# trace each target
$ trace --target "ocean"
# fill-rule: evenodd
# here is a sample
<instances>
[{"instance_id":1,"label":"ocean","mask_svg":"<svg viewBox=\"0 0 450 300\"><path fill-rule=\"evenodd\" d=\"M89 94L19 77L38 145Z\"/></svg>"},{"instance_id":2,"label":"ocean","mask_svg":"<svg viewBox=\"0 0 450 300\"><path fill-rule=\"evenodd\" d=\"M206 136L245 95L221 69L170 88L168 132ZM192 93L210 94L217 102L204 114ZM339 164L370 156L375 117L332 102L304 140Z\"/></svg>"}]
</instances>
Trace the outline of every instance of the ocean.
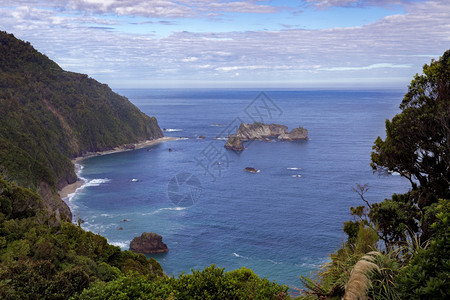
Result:
<instances>
[{"instance_id":1,"label":"ocean","mask_svg":"<svg viewBox=\"0 0 450 300\"><path fill-rule=\"evenodd\" d=\"M243 267L251 268L258 275L290 286L301 287L299 275L314 276L321 265L329 260L329 256L344 243L343 222L351 219L349 207L365 204L351 188L359 184L368 184L369 189L365 196L370 202L379 202L393 194L407 192L410 183L395 174L388 176L373 174L370 164L370 155L375 138L385 135L384 119L391 118L397 113L404 91L319 91L269 90L262 93L258 90L214 89L123 89L116 92L127 97L146 114L156 117L166 136L179 137L179 140L164 142L148 148L94 157L84 160L77 172L87 183L68 199L74 216L85 220L81 227L106 237L110 243L128 249L130 241L143 232L159 233L170 249L169 253L154 255L169 276L215 264L227 271ZM309 130L309 141L273 142L255 141L246 145L246 151L237 153L225 149L226 135L235 132L240 122L252 123L256 121L286 125L291 129L302 126ZM247 167L258 169L259 173L250 173L243 170Z\"/></svg>"}]
</instances>

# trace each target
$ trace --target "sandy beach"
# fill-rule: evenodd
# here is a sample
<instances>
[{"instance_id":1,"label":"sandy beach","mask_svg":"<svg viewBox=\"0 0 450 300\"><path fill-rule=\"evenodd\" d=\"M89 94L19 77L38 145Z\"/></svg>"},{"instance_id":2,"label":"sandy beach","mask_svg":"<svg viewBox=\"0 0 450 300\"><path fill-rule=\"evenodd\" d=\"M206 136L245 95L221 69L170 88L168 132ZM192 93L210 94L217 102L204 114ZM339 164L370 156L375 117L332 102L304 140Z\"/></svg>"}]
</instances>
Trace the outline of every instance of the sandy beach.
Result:
<instances>
[{"instance_id":1,"label":"sandy beach","mask_svg":"<svg viewBox=\"0 0 450 300\"><path fill-rule=\"evenodd\" d=\"M179 138L173 137L163 137L158 139L150 140L145 141L134 144L134 148L130 149L129 145L123 145L115 148L111 150L99 152L89 153L83 156L78 157L74 159L72 159L72 163L76 164L87 158L102 155L104 155L121 152L134 150L152 146L163 142L176 140ZM85 183L84 181L79 179L75 182L71 184L67 185L58 192L62 200L68 196L68 195L73 193Z\"/></svg>"}]
</instances>

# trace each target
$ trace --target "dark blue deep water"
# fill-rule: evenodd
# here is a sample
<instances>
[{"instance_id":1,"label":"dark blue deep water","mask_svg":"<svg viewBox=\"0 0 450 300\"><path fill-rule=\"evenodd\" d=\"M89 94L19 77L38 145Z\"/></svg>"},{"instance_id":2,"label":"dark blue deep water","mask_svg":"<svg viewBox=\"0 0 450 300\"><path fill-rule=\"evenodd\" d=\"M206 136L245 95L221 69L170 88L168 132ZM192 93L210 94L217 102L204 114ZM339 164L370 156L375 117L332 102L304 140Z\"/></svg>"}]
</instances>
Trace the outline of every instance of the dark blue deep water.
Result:
<instances>
[{"instance_id":1,"label":"dark blue deep water","mask_svg":"<svg viewBox=\"0 0 450 300\"><path fill-rule=\"evenodd\" d=\"M405 192L409 184L398 176L379 177L371 172L370 155L373 142L378 135L384 136L384 120L397 114L403 91L266 91L267 96L273 101L257 99L258 90L118 90L121 95L126 96L146 114L157 117L160 127L168 129L164 135L185 138L152 146L150 151L143 149L91 158L84 161L80 176L88 181L70 200L73 213L85 221L84 228L103 235L112 243L127 250L132 238L144 232L157 232L171 250L166 254L155 256L168 274L177 274L213 264L232 270L244 266L252 269L259 275L284 284L300 287L299 275L310 275L328 260L328 255L340 247L344 239L343 222L350 219L349 206L364 205L352 188L357 184L369 184L370 188L366 196L372 202L380 201L394 193ZM291 129L300 125L308 129L310 140L299 142L252 142L240 156L223 148L225 141L216 137L225 137L229 125L241 121L252 122L252 118L269 123L285 124ZM202 190L183 185L179 191L193 197L195 204L187 207L177 207L168 198L168 184L171 179L181 173L188 173L198 177ZM245 172L244 167L253 167L262 171L256 174ZM198 139L201 134L207 138Z\"/></svg>"}]
</instances>

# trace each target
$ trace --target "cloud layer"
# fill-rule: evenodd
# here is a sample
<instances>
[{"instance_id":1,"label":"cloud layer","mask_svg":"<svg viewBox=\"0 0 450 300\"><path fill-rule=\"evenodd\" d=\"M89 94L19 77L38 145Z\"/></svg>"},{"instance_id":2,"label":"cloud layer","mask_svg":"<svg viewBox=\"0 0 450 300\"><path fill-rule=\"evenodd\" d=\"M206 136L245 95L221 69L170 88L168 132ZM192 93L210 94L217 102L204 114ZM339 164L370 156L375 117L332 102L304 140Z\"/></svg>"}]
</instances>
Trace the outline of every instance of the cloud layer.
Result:
<instances>
[{"instance_id":1,"label":"cloud layer","mask_svg":"<svg viewBox=\"0 0 450 300\"><path fill-rule=\"evenodd\" d=\"M66 69L84 73L117 87L137 86L146 87L166 85L171 86L209 85L228 86L286 86L299 87L337 85L396 85L402 87L433 57L437 58L450 46L450 5L448 1L404 2L405 14L387 16L373 23L351 28L335 28L312 30L290 28L278 30L244 30L240 31L212 30L208 32L173 32L165 36L119 30L117 26L130 21L121 19L121 14L191 18L197 15L216 15L229 11L274 14L283 8L267 5L265 1L224 1L217 4L202 0L166 1L71 0L60 6L58 1L39 1L32 5L31 1L17 1L18 6L10 8L0 1L0 16L2 29L30 42ZM375 2L369 1L336 0L332 1L309 1L303 5L349 5L355 2ZM158 23L162 20L148 19L148 23ZM216 27L220 20L214 20L210 23Z\"/></svg>"}]
</instances>

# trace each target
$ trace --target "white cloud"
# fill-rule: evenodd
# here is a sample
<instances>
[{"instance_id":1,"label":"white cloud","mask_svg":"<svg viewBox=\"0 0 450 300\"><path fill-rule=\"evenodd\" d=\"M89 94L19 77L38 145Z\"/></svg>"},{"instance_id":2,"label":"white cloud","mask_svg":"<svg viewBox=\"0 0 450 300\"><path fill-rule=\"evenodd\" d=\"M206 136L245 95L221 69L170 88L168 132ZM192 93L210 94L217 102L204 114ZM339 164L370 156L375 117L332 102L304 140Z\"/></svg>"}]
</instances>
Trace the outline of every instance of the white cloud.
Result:
<instances>
[{"instance_id":1,"label":"white cloud","mask_svg":"<svg viewBox=\"0 0 450 300\"><path fill-rule=\"evenodd\" d=\"M412 65L408 64L402 64L382 63L376 63L378 64L373 64L368 66L354 67L339 67L323 68L319 70L332 71L351 71L366 70L370 70L384 68L412 68Z\"/></svg>"},{"instance_id":2,"label":"white cloud","mask_svg":"<svg viewBox=\"0 0 450 300\"><path fill-rule=\"evenodd\" d=\"M293 68L289 66L282 66L262 65L252 65L250 66L235 66L217 67L216 70L218 71L222 71L227 72L231 71L244 70L257 70L261 69L274 70L288 70Z\"/></svg>"},{"instance_id":3,"label":"white cloud","mask_svg":"<svg viewBox=\"0 0 450 300\"><path fill-rule=\"evenodd\" d=\"M319 8L340 7L354 7L375 6L391 6L405 4L415 1L413 0L306 0L306 2L311 4Z\"/></svg>"},{"instance_id":4,"label":"white cloud","mask_svg":"<svg viewBox=\"0 0 450 300\"><path fill-rule=\"evenodd\" d=\"M185 62L194 62L200 59L197 57L186 57L188 58L183 58L182 61Z\"/></svg>"},{"instance_id":5,"label":"white cloud","mask_svg":"<svg viewBox=\"0 0 450 300\"><path fill-rule=\"evenodd\" d=\"M68 0L64 1L56 0L36 1L30 0L16 0L13 5L9 0L1 0L0 5L9 7L23 5L44 7L70 11L75 11L87 13L93 13L141 16L150 17L180 18L206 16L216 16L227 12L250 13L273 13L279 11L281 8L260 3L262 1L238 1L226 0L219 2L212 2L208 0L111 0Z\"/></svg>"},{"instance_id":6,"label":"white cloud","mask_svg":"<svg viewBox=\"0 0 450 300\"><path fill-rule=\"evenodd\" d=\"M397 83L403 80L407 83L416 72L420 72L423 64L443 53L450 46L450 2L446 0L408 3L405 15L393 15L364 26L351 28L334 28L321 30L287 29L276 31L245 31L198 33L194 32L177 32L160 38L150 34L130 34L111 29L121 19L85 12L97 10L105 12L127 4L141 11L149 10L147 6L137 7L142 1L100 1L67 1L84 7L83 13L64 12L31 5L31 1L17 0L17 9L7 9L7 2L0 0L1 29L14 33L18 37L29 41L39 50L69 70L83 73L114 86L132 85L136 83L181 80L204 82L232 80L248 83L252 80L286 82L320 82L370 80L388 83L394 77ZM200 0L172 2L177 5L186 4L197 5L195 14L212 2ZM268 2L247 1L250 6ZM47 0L54 6L60 2ZM163 5L166 1L150 1ZM188 15L193 12L182 11Z\"/></svg>"}]
</instances>

